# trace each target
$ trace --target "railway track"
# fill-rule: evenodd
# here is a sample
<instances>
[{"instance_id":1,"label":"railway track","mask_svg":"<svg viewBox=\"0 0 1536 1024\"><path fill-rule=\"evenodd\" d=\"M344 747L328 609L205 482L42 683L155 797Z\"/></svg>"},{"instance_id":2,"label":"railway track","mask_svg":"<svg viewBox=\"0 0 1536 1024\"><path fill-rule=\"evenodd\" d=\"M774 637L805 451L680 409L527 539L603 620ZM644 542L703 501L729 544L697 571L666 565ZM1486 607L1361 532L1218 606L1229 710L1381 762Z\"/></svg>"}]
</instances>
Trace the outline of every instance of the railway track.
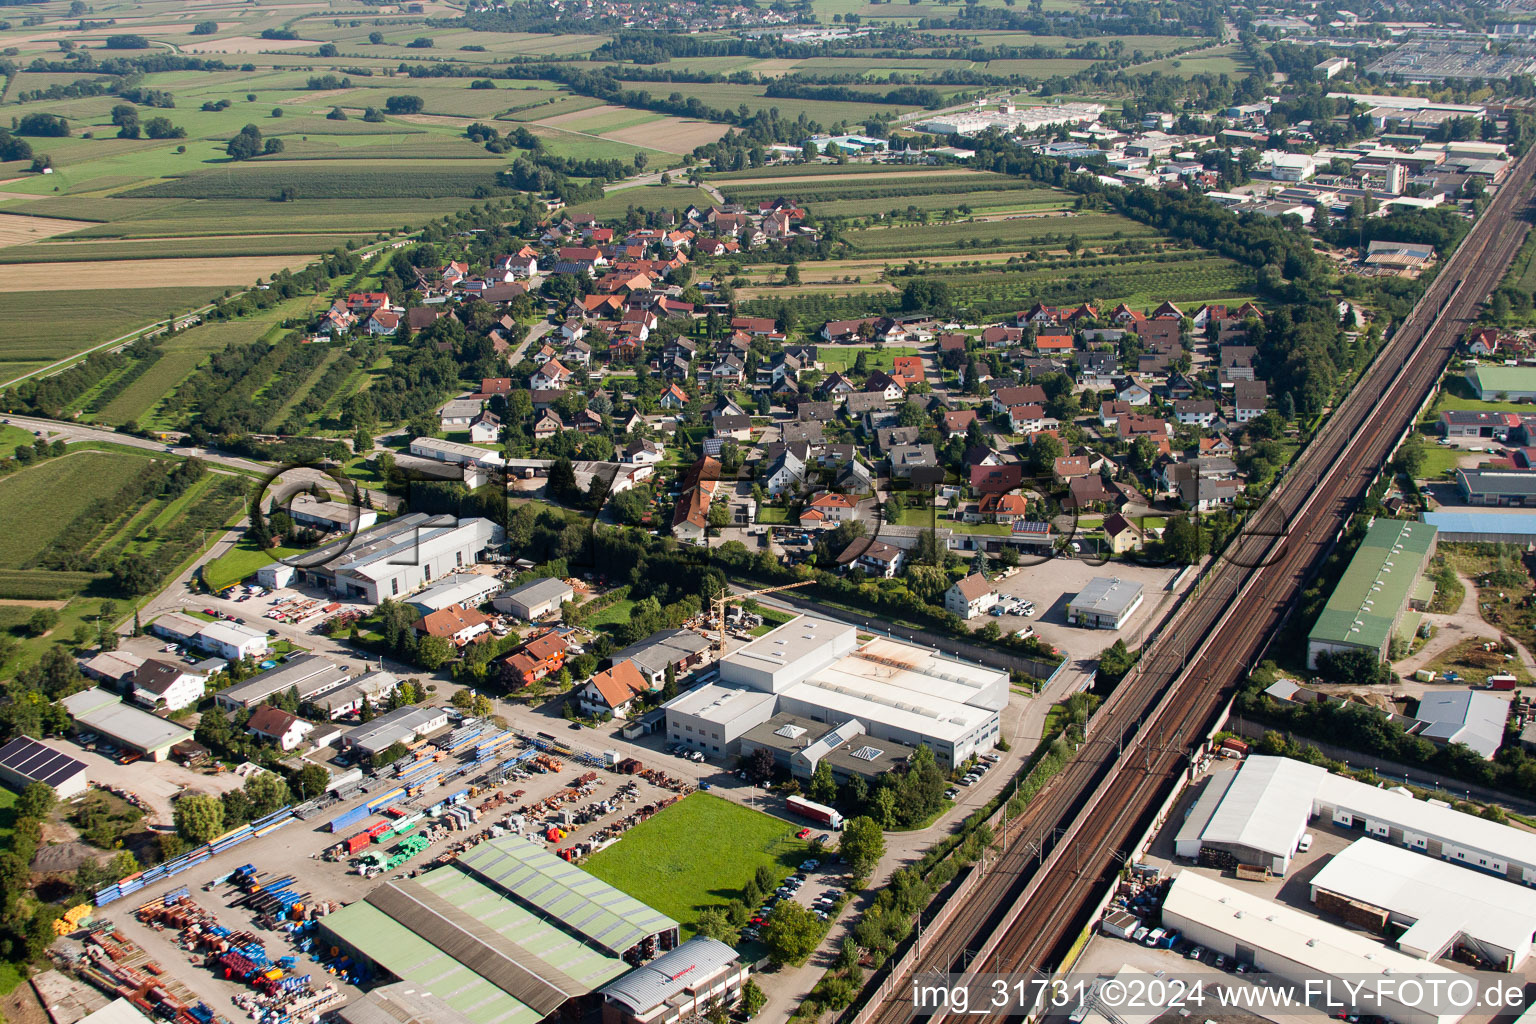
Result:
<instances>
[{"instance_id":1,"label":"railway track","mask_svg":"<svg viewBox=\"0 0 1536 1024\"><path fill-rule=\"evenodd\" d=\"M1357 384L1177 612L1147 646L1139 663L1093 717L1086 740L1071 762L1004 831L1004 851L941 930L926 934L912 973L973 971L1050 972L1085 925L1092 908L1187 767L1192 745L1206 730L1246 672L1261 659L1272 638L1437 381L1463 329L1501 278L1530 228L1524 219L1536 157L1535 149L1519 160L1504 185L1403 324L1383 347ZM883 1001L857 1014L856 1021L892 1024L914 1016L908 987L893 983Z\"/></svg>"}]
</instances>

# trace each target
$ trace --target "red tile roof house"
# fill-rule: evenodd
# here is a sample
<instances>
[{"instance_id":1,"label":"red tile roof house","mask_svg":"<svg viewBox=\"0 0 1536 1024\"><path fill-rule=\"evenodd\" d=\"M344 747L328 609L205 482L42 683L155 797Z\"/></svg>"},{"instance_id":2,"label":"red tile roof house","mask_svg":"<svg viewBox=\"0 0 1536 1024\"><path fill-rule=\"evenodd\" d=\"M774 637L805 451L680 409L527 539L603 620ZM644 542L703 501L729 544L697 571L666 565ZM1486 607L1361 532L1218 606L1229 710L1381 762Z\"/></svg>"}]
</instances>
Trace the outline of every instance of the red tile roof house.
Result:
<instances>
[{"instance_id":1,"label":"red tile roof house","mask_svg":"<svg viewBox=\"0 0 1536 1024\"><path fill-rule=\"evenodd\" d=\"M458 647L462 647L490 629L490 617L474 608L465 609L462 605L456 604L431 613L417 620L414 627L418 633L449 639Z\"/></svg>"},{"instance_id":2,"label":"red tile roof house","mask_svg":"<svg viewBox=\"0 0 1536 1024\"><path fill-rule=\"evenodd\" d=\"M625 717L635 699L650 693L650 686L631 660L624 659L605 671L593 675L581 689L579 698L582 709L589 714L610 714L617 718Z\"/></svg>"},{"instance_id":3,"label":"red tile roof house","mask_svg":"<svg viewBox=\"0 0 1536 1024\"><path fill-rule=\"evenodd\" d=\"M1019 462L1000 465L973 465L970 471L970 486L979 493L1006 493L1019 487L1023 477L1023 466Z\"/></svg>"},{"instance_id":4,"label":"red tile roof house","mask_svg":"<svg viewBox=\"0 0 1536 1024\"><path fill-rule=\"evenodd\" d=\"M558 633L550 632L528 641L521 649L501 660L504 682L510 685L525 687L553 672L558 672L564 663L568 645Z\"/></svg>"}]
</instances>

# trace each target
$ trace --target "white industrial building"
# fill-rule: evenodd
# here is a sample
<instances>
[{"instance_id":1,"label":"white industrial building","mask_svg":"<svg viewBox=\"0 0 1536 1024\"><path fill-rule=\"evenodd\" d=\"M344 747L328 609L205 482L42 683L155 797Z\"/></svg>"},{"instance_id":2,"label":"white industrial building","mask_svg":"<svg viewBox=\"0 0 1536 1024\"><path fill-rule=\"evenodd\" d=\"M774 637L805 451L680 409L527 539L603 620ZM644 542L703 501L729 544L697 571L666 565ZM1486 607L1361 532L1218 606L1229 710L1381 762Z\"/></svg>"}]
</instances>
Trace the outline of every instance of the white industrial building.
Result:
<instances>
[{"instance_id":1,"label":"white industrial building","mask_svg":"<svg viewBox=\"0 0 1536 1024\"><path fill-rule=\"evenodd\" d=\"M1251 756L1239 771L1216 771L1206 778L1205 787L1175 837L1175 855L1225 867L1237 864L1266 868L1274 874L1284 877L1304 833L1321 776L1328 774L1323 768L1287 758Z\"/></svg>"},{"instance_id":2,"label":"white industrial building","mask_svg":"<svg viewBox=\"0 0 1536 1024\"><path fill-rule=\"evenodd\" d=\"M1088 628L1105 629L1119 629L1140 606L1144 598L1142 584L1113 577L1095 577L1069 602L1066 615L1068 623Z\"/></svg>"},{"instance_id":3,"label":"white industrial building","mask_svg":"<svg viewBox=\"0 0 1536 1024\"><path fill-rule=\"evenodd\" d=\"M1411 999L1394 999L1390 979L1405 977L1427 981L1438 977L1448 980L1463 977L1456 970L1390 949L1368 935L1337 926L1290 907L1186 869L1173 880L1162 906L1162 926L1177 930L1188 941L1299 987L1333 981L1334 998L1343 998L1343 981L1370 984L1373 978L1382 978L1381 1001L1355 1008L1360 1012L1380 1015L1402 1024L1454 1024L1461 1013L1440 1013Z\"/></svg>"},{"instance_id":4,"label":"white industrial building","mask_svg":"<svg viewBox=\"0 0 1536 1024\"><path fill-rule=\"evenodd\" d=\"M884 740L912 747L927 745L941 765L951 767L993 746L999 735L999 716L1008 699L1007 673L948 658L926 649L888 639L877 639L859 646L855 627L802 615L719 661L720 681L689 690L666 705L668 738L712 755L727 756L738 754L741 736L780 712L838 726L857 719L872 744Z\"/></svg>"},{"instance_id":5,"label":"white industrial building","mask_svg":"<svg viewBox=\"0 0 1536 1024\"><path fill-rule=\"evenodd\" d=\"M1367 913L1387 931L1403 929L1396 939L1397 949L1424 960L1437 960L1448 956L1456 945L1466 946L1484 960L1507 970L1519 970L1530 955L1536 924L1536 892L1496 878L1471 873L1374 839L1363 837L1329 860L1310 881L1311 899L1322 910L1343 913L1359 925Z\"/></svg>"},{"instance_id":6,"label":"white industrial building","mask_svg":"<svg viewBox=\"0 0 1536 1024\"><path fill-rule=\"evenodd\" d=\"M1317 818L1450 863L1476 869L1519 884L1536 887L1536 835L1459 811L1441 802L1418 800L1405 788L1379 788L1292 759L1253 755L1235 772L1214 772L1177 835L1175 853L1181 857L1219 862L1225 852L1241 863L1268 867L1277 874L1284 873L1309 820Z\"/></svg>"},{"instance_id":7,"label":"white industrial building","mask_svg":"<svg viewBox=\"0 0 1536 1024\"><path fill-rule=\"evenodd\" d=\"M330 589L339 596L377 604L386 598L399 598L412 593L435 579L475 564L487 550L500 544L505 537L502 528L491 520L410 513L305 554L304 580Z\"/></svg>"},{"instance_id":8,"label":"white industrial building","mask_svg":"<svg viewBox=\"0 0 1536 1024\"><path fill-rule=\"evenodd\" d=\"M915 127L919 130L937 134L972 135L992 129L1008 132L1032 133L1047 128L1065 125L1086 125L1096 121L1105 111L1105 105L1096 103L1062 103L1053 105L1017 107L1010 100L1002 102L995 110L990 111L979 105L973 110L944 115L918 123Z\"/></svg>"},{"instance_id":9,"label":"white industrial building","mask_svg":"<svg viewBox=\"0 0 1536 1024\"><path fill-rule=\"evenodd\" d=\"M285 511L296 524L328 532L349 531L366 529L376 524L378 520L377 511L347 502L320 498L307 493L295 496L287 506L280 506L272 511Z\"/></svg>"},{"instance_id":10,"label":"white industrial building","mask_svg":"<svg viewBox=\"0 0 1536 1024\"><path fill-rule=\"evenodd\" d=\"M557 578L540 578L505 591L493 600L493 607L498 611L511 614L530 622L558 611L563 603L572 599L574 592L572 586Z\"/></svg>"},{"instance_id":11,"label":"white industrial building","mask_svg":"<svg viewBox=\"0 0 1536 1024\"><path fill-rule=\"evenodd\" d=\"M475 608L501 589L503 583L494 576L477 573L456 573L444 578L411 598L408 603L426 615L459 604L466 608Z\"/></svg>"},{"instance_id":12,"label":"white industrial building","mask_svg":"<svg viewBox=\"0 0 1536 1024\"><path fill-rule=\"evenodd\" d=\"M234 622L202 620L179 612L169 612L157 618L149 627L149 632L166 639L192 646L230 661L238 661L248 657L258 657L267 653L269 644L267 636L262 632Z\"/></svg>"}]
</instances>

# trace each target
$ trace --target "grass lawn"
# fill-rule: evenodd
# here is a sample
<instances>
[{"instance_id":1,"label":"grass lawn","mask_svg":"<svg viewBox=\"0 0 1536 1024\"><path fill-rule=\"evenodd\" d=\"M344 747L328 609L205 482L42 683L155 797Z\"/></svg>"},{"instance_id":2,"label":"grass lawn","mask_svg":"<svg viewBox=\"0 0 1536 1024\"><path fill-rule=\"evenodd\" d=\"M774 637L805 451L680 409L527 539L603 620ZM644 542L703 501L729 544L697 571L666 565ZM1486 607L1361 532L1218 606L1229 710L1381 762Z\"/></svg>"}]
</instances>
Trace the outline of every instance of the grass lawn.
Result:
<instances>
[{"instance_id":1,"label":"grass lawn","mask_svg":"<svg viewBox=\"0 0 1536 1024\"><path fill-rule=\"evenodd\" d=\"M773 629L790 621L794 618L794 614L767 608L761 608L760 612L764 621L762 625L753 629L751 633L755 636L762 636Z\"/></svg>"},{"instance_id":2,"label":"grass lawn","mask_svg":"<svg viewBox=\"0 0 1536 1024\"><path fill-rule=\"evenodd\" d=\"M1459 449L1430 446L1425 449L1423 465L1418 474L1420 479L1432 480L1444 477L1450 474L1457 468L1459 458L1466 453Z\"/></svg>"},{"instance_id":3,"label":"grass lawn","mask_svg":"<svg viewBox=\"0 0 1536 1024\"><path fill-rule=\"evenodd\" d=\"M788 522L788 514L786 509L764 505L760 505L757 512L757 522L767 524L780 524Z\"/></svg>"},{"instance_id":4,"label":"grass lawn","mask_svg":"<svg viewBox=\"0 0 1536 1024\"><path fill-rule=\"evenodd\" d=\"M263 551L243 540L233 549L203 567L203 579L213 590L220 590L236 583L279 558L300 554L304 549L277 547Z\"/></svg>"},{"instance_id":5,"label":"grass lawn","mask_svg":"<svg viewBox=\"0 0 1536 1024\"><path fill-rule=\"evenodd\" d=\"M31 431L9 425L2 425L0 429L0 458L11 457L19 446L30 446L36 439Z\"/></svg>"},{"instance_id":6,"label":"grass lawn","mask_svg":"<svg viewBox=\"0 0 1536 1024\"><path fill-rule=\"evenodd\" d=\"M582 621L584 627L594 630L601 630L605 627L622 625L629 622L632 617L635 600L624 599L598 612L591 617Z\"/></svg>"},{"instance_id":7,"label":"grass lawn","mask_svg":"<svg viewBox=\"0 0 1536 1024\"><path fill-rule=\"evenodd\" d=\"M866 357L866 367L870 370L878 369L889 370L893 368L895 357L918 355L918 349L910 347L888 347L880 350L865 348L850 348L838 349L823 345L819 351L818 358L829 372L838 371L848 371L854 364L862 352Z\"/></svg>"},{"instance_id":8,"label":"grass lawn","mask_svg":"<svg viewBox=\"0 0 1536 1024\"><path fill-rule=\"evenodd\" d=\"M583 865L588 872L681 922L683 938L691 936L700 910L730 903L761 865L768 865L779 880L791 873L810 852L810 845L794 838L795 827L785 821L705 793L694 793L630 830L620 841L594 855Z\"/></svg>"}]
</instances>

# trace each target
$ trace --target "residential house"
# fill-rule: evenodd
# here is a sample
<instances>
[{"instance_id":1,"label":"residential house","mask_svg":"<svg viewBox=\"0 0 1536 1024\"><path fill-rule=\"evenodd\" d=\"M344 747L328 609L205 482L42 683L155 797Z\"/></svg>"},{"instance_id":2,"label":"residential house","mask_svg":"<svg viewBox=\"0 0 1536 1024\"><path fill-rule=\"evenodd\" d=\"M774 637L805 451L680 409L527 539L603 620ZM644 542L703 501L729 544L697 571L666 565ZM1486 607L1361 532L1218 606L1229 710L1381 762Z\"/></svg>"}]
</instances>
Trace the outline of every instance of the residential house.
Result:
<instances>
[{"instance_id":1,"label":"residential house","mask_svg":"<svg viewBox=\"0 0 1536 1024\"><path fill-rule=\"evenodd\" d=\"M623 455L623 461L630 465L654 465L664 459L664 450L661 446L651 441L643 439L637 439L625 448Z\"/></svg>"},{"instance_id":2,"label":"residential house","mask_svg":"<svg viewBox=\"0 0 1536 1024\"><path fill-rule=\"evenodd\" d=\"M904 389L908 389L917 384L923 383L925 379L925 373L921 357L915 356L899 356L893 358L893 370L891 375Z\"/></svg>"},{"instance_id":3,"label":"residential house","mask_svg":"<svg viewBox=\"0 0 1536 1024\"><path fill-rule=\"evenodd\" d=\"M894 445L888 453L891 468L890 475L896 479L911 479L914 469L925 468L938 468L939 463L934 447L930 444L920 444Z\"/></svg>"},{"instance_id":4,"label":"residential house","mask_svg":"<svg viewBox=\"0 0 1536 1024\"><path fill-rule=\"evenodd\" d=\"M706 456L696 462L684 475L680 482L680 495L674 506L672 529L673 536L686 543L700 543L707 537L708 515L715 494L721 485L719 460Z\"/></svg>"},{"instance_id":5,"label":"residential house","mask_svg":"<svg viewBox=\"0 0 1536 1024\"><path fill-rule=\"evenodd\" d=\"M994 416L1007 415L1009 409L1015 406L1032 404L1043 406L1047 401L1046 393L1040 384L1019 386L999 387L994 389L991 396L991 411Z\"/></svg>"},{"instance_id":6,"label":"residential house","mask_svg":"<svg viewBox=\"0 0 1536 1024\"><path fill-rule=\"evenodd\" d=\"M459 604L455 604L428 614L417 620L414 625L415 630L424 636L438 637L450 640L457 647L462 647L489 632L491 619L477 609L465 607Z\"/></svg>"},{"instance_id":7,"label":"residential house","mask_svg":"<svg viewBox=\"0 0 1536 1024\"><path fill-rule=\"evenodd\" d=\"M975 409L965 409L942 413L943 428L947 437L965 437L972 424L978 422L978 416Z\"/></svg>"},{"instance_id":8,"label":"residential house","mask_svg":"<svg viewBox=\"0 0 1536 1024\"><path fill-rule=\"evenodd\" d=\"M539 366L529 378L529 390L544 390L559 389L565 387L572 376L572 372L556 359Z\"/></svg>"},{"instance_id":9,"label":"residential house","mask_svg":"<svg viewBox=\"0 0 1536 1024\"><path fill-rule=\"evenodd\" d=\"M1068 493L1062 502L1062 507L1079 511L1096 507L1100 505L1115 502L1119 496L1118 492L1110 489L1099 474L1091 474L1073 479L1068 484Z\"/></svg>"},{"instance_id":10,"label":"residential house","mask_svg":"<svg viewBox=\"0 0 1536 1024\"><path fill-rule=\"evenodd\" d=\"M980 574L971 574L954 583L945 593L945 609L965 620L973 618L985 612L998 602L998 596L984 575Z\"/></svg>"},{"instance_id":11,"label":"residential house","mask_svg":"<svg viewBox=\"0 0 1536 1024\"><path fill-rule=\"evenodd\" d=\"M867 394L877 394L882 396L887 403L897 402L904 398L906 391L905 387L893 377L881 370L875 370L867 377L863 392Z\"/></svg>"},{"instance_id":12,"label":"residential house","mask_svg":"<svg viewBox=\"0 0 1536 1024\"><path fill-rule=\"evenodd\" d=\"M1019 463L991 464L982 462L970 465L970 487L980 493L1005 493L1019 488L1023 479L1023 466Z\"/></svg>"},{"instance_id":13,"label":"residential house","mask_svg":"<svg viewBox=\"0 0 1536 1024\"><path fill-rule=\"evenodd\" d=\"M1041 329L1036 334L1034 342L1035 349L1040 352L1064 355L1072 352L1074 348L1073 332L1068 329Z\"/></svg>"},{"instance_id":14,"label":"residential house","mask_svg":"<svg viewBox=\"0 0 1536 1024\"><path fill-rule=\"evenodd\" d=\"M981 496L977 506L979 515L983 521L1006 525L1027 516L1027 500L1023 495L1011 493L1003 494L994 494L989 493Z\"/></svg>"},{"instance_id":15,"label":"residential house","mask_svg":"<svg viewBox=\"0 0 1536 1024\"><path fill-rule=\"evenodd\" d=\"M536 421L533 427L532 434L536 441L547 440L564 429L564 425L558 414L552 409L546 409Z\"/></svg>"},{"instance_id":16,"label":"residential house","mask_svg":"<svg viewBox=\"0 0 1536 1024\"><path fill-rule=\"evenodd\" d=\"M857 502L852 498L841 493L826 492L813 499L806 507L806 511L814 511L822 517L822 521L835 524L849 521L854 518L857 510Z\"/></svg>"},{"instance_id":17,"label":"residential house","mask_svg":"<svg viewBox=\"0 0 1536 1024\"><path fill-rule=\"evenodd\" d=\"M1100 403L1100 412L1099 416L1101 425L1108 427L1116 427L1121 418L1131 415L1132 411L1129 403L1124 401L1107 401Z\"/></svg>"},{"instance_id":18,"label":"residential house","mask_svg":"<svg viewBox=\"0 0 1536 1024\"><path fill-rule=\"evenodd\" d=\"M849 547L858 549L858 554L852 564L867 574L884 578L892 578L898 573L906 555L902 549L888 543L875 539L857 538Z\"/></svg>"},{"instance_id":19,"label":"residential house","mask_svg":"<svg viewBox=\"0 0 1536 1024\"><path fill-rule=\"evenodd\" d=\"M916 426L906 427L881 427L874 432L875 440L875 448L879 451L887 453L894 447L901 445L912 445L917 443L922 429Z\"/></svg>"},{"instance_id":20,"label":"residential house","mask_svg":"<svg viewBox=\"0 0 1536 1024\"><path fill-rule=\"evenodd\" d=\"M1072 479L1089 475L1092 470L1092 460L1086 456L1064 456L1056 459L1053 464L1052 472L1053 478L1057 484L1066 484Z\"/></svg>"},{"instance_id":21,"label":"residential house","mask_svg":"<svg viewBox=\"0 0 1536 1024\"><path fill-rule=\"evenodd\" d=\"M1215 402L1211 400L1186 400L1174 402L1174 414L1180 425L1204 427L1210 426L1218 416L1219 411Z\"/></svg>"},{"instance_id":22,"label":"residential house","mask_svg":"<svg viewBox=\"0 0 1536 1024\"><path fill-rule=\"evenodd\" d=\"M615 663L611 668L593 675L579 691L582 710L591 715L610 715L615 718L625 718L634 701L650 692L650 686L631 660L625 659Z\"/></svg>"},{"instance_id":23,"label":"residential house","mask_svg":"<svg viewBox=\"0 0 1536 1024\"><path fill-rule=\"evenodd\" d=\"M762 317L736 316L730 321L731 329L744 331L755 337L771 337L778 333L776 322L773 318Z\"/></svg>"},{"instance_id":24,"label":"residential house","mask_svg":"<svg viewBox=\"0 0 1536 1024\"><path fill-rule=\"evenodd\" d=\"M1232 505L1242 488L1241 482L1234 479L1216 479L1201 473L1180 482L1179 495L1180 501L1187 507L1199 512L1203 512Z\"/></svg>"},{"instance_id":25,"label":"residential house","mask_svg":"<svg viewBox=\"0 0 1536 1024\"><path fill-rule=\"evenodd\" d=\"M261 703L252 713L246 724L247 732L260 738L271 741L281 750L286 752L297 749L314 729L314 725L285 710Z\"/></svg>"},{"instance_id":26,"label":"residential house","mask_svg":"<svg viewBox=\"0 0 1536 1024\"><path fill-rule=\"evenodd\" d=\"M1117 390L1116 399L1133 407L1138 407L1151 404L1152 398L1152 392L1150 388L1133 377L1122 382Z\"/></svg>"},{"instance_id":27,"label":"residential house","mask_svg":"<svg viewBox=\"0 0 1536 1024\"><path fill-rule=\"evenodd\" d=\"M172 712L196 705L204 697L206 680L204 675L189 671L182 663L150 657L125 677L129 695L134 702L151 710L161 710Z\"/></svg>"},{"instance_id":28,"label":"residential house","mask_svg":"<svg viewBox=\"0 0 1536 1024\"><path fill-rule=\"evenodd\" d=\"M832 400L850 395L858 391L857 387L845 376L840 372L832 372L817 388L818 392Z\"/></svg>"},{"instance_id":29,"label":"residential house","mask_svg":"<svg viewBox=\"0 0 1536 1024\"><path fill-rule=\"evenodd\" d=\"M1122 514L1117 512L1105 519L1103 526L1109 548L1113 554L1122 554L1140 547L1143 542L1143 537L1139 528Z\"/></svg>"},{"instance_id":30,"label":"residential house","mask_svg":"<svg viewBox=\"0 0 1536 1024\"><path fill-rule=\"evenodd\" d=\"M751 419L745 415L727 414L713 416L712 423L712 435L717 438L741 441L749 441L751 436Z\"/></svg>"},{"instance_id":31,"label":"residential house","mask_svg":"<svg viewBox=\"0 0 1536 1024\"><path fill-rule=\"evenodd\" d=\"M674 410L682 409L688 404L689 398L686 392L676 383L671 383L663 392L658 403L664 408Z\"/></svg>"},{"instance_id":32,"label":"residential house","mask_svg":"<svg viewBox=\"0 0 1536 1024\"><path fill-rule=\"evenodd\" d=\"M981 334L981 340L984 346L991 349L1003 349L1019 345L1024 341L1025 332L1023 328L1000 325L994 325L983 330Z\"/></svg>"},{"instance_id":33,"label":"residential house","mask_svg":"<svg viewBox=\"0 0 1536 1024\"><path fill-rule=\"evenodd\" d=\"M482 410L470 423L469 428L471 442L478 443L491 443L497 441L500 435L502 423L499 416L489 410Z\"/></svg>"},{"instance_id":34,"label":"residential house","mask_svg":"<svg viewBox=\"0 0 1536 1024\"><path fill-rule=\"evenodd\" d=\"M1266 382L1254 380L1244 381L1239 380L1234 385L1234 419L1238 424L1246 423L1266 412L1268 402Z\"/></svg>"},{"instance_id":35,"label":"residential house","mask_svg":"<svg viewBox=\"0 0 1536 1024\"><path fill-rule=\"evenodd\" d=\"M528 686L563 667L568 647L564 638L555 632L549 631L532 638L516 651L502 659L502 677L508 685L520 687Z\"/></svg>"},{"instance_id":36,"label":"residential house","mask_svg":"<svg viewBox=\"0 0 1536 1024\"><path fill-rule=\"evenodd\" d=\"M771 497L777 497L786 491L798 488L804 478L806 466L803 460L791 446L785 446L771 461L764 472L763 487Z\"/></svg>"},{"instance_id":37,"label":"residential house","mask_svg":"<svg viewBox=\"0 0 1536 1024\"><path fill-rule=\"evenodd\" d=\"M1011 406L1008 411L1009 424L1011 432L1017 434L1032 434L1046 429L1048 423L1055 423L1054 419L1048 420L1042 407L1034 404Z\"/></svg>"},{"instance_id":38,"label":"residential house","mask_svg":"<svg viewBox=\"0 0 1536 1024\"><path fill-rule=\"evenodd\" d=\"M393 336L397 331L402 319L402 311L380 308L371 314L365 325L368 333L375 336Z\"/></svg>"}]
</instances>

